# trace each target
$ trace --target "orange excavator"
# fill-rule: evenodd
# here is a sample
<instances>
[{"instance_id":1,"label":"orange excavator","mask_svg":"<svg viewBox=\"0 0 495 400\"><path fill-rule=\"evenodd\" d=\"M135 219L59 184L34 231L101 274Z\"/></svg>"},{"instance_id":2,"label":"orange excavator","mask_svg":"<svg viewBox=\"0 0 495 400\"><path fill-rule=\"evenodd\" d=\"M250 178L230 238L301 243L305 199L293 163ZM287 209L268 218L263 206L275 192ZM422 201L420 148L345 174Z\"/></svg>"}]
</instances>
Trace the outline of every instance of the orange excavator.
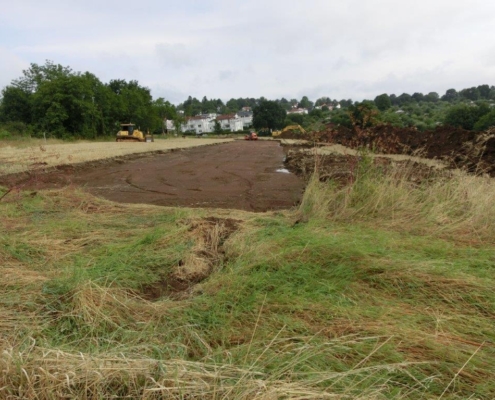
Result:
<instances>
[{"instance_id":1,"label":"orange excavator","mask_svg":"<svg viewBox=\"0 0 495 400\"><path fill-rule=\"evenodd\" d=\"M244 139L247 140L258 140L258 138L257 134L253 131L251 132L249 133L251 134L245 135Z\"/></svg>"}]
</instances>

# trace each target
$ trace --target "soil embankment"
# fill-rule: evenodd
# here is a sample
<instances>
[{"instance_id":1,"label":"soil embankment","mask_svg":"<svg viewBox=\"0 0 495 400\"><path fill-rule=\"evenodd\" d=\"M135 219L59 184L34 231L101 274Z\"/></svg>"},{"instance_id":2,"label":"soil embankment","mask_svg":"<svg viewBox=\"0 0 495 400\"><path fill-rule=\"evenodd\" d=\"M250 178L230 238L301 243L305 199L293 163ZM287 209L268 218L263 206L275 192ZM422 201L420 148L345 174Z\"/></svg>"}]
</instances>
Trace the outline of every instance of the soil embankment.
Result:
<instances>
[{"instance_id":1,"label":"soil embankment","mask_svg":"<svg viewBox=\"0 0 495 400\"><path fill-rule=\"evenodd\" d=\"M487 173L495 177L495 128L484 132L476 132L455 128L441 126L431 131L419 131L415 128L400 128L389 125L380 125L364 129L355 128L351 129L340 126L328 125L324 130L311 134L311 140L320 143L339 144L351 148L367 148L379 153L392 154L419 155L426 158L441 160L453 168L458 168L477 173ZM301 134L283 133L282 138L302 139Z\"/></svg>"}]
</instances>

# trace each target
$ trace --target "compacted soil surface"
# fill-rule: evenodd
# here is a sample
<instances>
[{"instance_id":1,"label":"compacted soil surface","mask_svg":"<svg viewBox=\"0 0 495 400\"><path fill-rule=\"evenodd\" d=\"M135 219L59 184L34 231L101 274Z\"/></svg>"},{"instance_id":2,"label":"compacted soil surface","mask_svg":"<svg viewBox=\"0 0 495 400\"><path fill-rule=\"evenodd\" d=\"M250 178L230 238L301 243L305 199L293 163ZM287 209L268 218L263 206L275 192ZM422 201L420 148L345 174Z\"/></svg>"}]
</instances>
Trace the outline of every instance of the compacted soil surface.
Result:
<instances>
[{"instance_id":1,"label":"compacted soil surface","mask_svg":"<svg viewBox=\"0 0 495 400\"><path fill-rule=\"evenodd\" d=\"M32 174L28 177L20 175L0 178L0 184L10 186L17 185L24 189L47 189L64 187L70 184L83 187L94 194L114 201L128 203L143 203L167 206L207 207L241 209L251 211L262 211L291 208L300 201L305 185L303 180L283 169L284 151L278 142L266 141L236 141L213 146L201 147L127 159L119 159L75 165L67 165L42 173Z\"/></svg>"}]
</instances>

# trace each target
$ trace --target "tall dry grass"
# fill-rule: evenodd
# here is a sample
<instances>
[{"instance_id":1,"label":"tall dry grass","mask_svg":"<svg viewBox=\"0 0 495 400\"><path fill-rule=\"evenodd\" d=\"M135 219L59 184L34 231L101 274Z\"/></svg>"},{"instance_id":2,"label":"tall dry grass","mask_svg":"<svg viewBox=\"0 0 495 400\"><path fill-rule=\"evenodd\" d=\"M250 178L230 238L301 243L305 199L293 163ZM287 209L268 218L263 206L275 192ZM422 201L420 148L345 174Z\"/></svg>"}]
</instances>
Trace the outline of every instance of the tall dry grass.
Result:
<instances>
[{"instance_id":1,"label":"tall dry grass","mask_svg":"<svg viewBox=\"0 0 495 400\"><path fill-rule=\"evenodd\" d=\"M348 184L343 186L331 181L320 182L317 170L311 179L304 194L299 210L303 217L328 218L340 221L370 221L383 226L443 235L453 235L468 240L495 241L495 181L489 177L470 175L461 171L440 172L432 170L431 175L421 177L420 184L416 178L415 162L393 163L386 167L375 165L370 159L364 156Z\"/></svg>"}]
</instances>

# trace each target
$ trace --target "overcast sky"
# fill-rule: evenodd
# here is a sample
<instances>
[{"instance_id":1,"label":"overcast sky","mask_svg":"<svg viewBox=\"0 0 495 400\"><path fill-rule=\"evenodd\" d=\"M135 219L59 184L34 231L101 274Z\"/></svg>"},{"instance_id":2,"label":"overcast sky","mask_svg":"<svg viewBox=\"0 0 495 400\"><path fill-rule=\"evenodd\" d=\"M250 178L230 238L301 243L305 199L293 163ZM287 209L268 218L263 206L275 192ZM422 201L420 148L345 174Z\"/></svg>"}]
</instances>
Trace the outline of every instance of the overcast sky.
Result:
<instances>
[{"instance_id":1,"label":"overcast sky","mask_svg":"<svg viewBox=\"0 0 495 400\"><path fill-rule=\"evenodd\" d=\"M189 96L227 99L234 97L301 98L304 94L313 100L323 96L334 98L371 99L384 92L397 94L436 91L441 95L449 88L459 89L486 83L495 86L495 0L310 0L306 1L284 0L135 0L0 0L0 89L7 85L32 63L43 64L48 59L78 71L91 71L104 82L119 78L129 80L134 79L151 89L154 97L163 97L177 105Z\"/></svg>"}]
</instances>

